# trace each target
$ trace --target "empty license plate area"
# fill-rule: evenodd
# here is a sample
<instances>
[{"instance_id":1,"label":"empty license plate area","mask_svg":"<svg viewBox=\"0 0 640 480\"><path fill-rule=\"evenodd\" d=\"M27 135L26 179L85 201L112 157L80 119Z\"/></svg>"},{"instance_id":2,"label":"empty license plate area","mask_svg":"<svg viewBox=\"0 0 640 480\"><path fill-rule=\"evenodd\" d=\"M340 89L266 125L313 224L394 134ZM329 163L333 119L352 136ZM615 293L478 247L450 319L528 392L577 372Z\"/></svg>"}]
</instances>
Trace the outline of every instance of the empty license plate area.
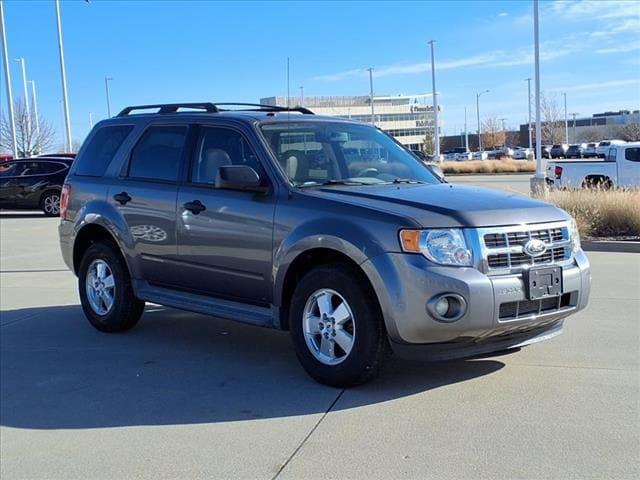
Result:
<instances>
[{"instance_id":1,"label":"empty license plate area","mask_svg":"<svg viewBox=\"0 0 640 480\"><path fill-rule=\"evenodd\" d=\"M542 267L529 269L527 274L528 296L529 300L534 300L554 296L562 295L562 267Z\"/></svg>"}]
</instances>

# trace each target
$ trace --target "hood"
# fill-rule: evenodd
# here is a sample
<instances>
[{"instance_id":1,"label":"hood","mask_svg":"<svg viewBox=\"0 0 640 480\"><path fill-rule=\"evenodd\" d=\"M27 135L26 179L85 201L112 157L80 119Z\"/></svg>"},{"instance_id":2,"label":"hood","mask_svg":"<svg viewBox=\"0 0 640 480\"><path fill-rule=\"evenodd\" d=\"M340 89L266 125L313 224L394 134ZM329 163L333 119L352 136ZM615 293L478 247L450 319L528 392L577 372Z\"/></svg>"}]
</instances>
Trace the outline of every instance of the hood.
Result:
<instances>
[{"instance_id":1,"label":"hood","mask_svg":"<svg viewBox=\"0 0 640 480\"><path fill-rule=\"evenodd\" d=\"M344 186L310 189L305 192L331 200L348 203L395 214L413 219L423 227L475 227L498 226L559 221L567 220L569 216L562 210L547 203L514 193L477 187L447 184L427 185Z\"/></svg>"}]
</instances>

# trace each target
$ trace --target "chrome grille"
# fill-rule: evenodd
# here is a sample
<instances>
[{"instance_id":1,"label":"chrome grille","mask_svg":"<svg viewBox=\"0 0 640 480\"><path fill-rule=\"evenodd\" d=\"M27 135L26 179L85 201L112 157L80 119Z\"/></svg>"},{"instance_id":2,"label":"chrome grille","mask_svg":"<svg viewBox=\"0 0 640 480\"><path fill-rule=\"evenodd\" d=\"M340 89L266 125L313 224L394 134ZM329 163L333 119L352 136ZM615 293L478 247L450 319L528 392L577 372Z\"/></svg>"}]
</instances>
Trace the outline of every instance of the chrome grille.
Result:
<instances>
[{"instance_id":1,"label":"chrome grille","mask_svg":"<svg viewBox=\"0 0 640 480\"><path fill-rule=\"evenodd\" d=\"M483 228L480 232L482 259L485 270L495 274L516 272L528 267L542 265L561 264L570 261L572 257L568 226L566 222L561 223L526 225L507 227ZM530 256L524 252L524 246L530 239L538 239L543 241L548 248L542 255L535 257Z\"/></svg>"}]
</instances>

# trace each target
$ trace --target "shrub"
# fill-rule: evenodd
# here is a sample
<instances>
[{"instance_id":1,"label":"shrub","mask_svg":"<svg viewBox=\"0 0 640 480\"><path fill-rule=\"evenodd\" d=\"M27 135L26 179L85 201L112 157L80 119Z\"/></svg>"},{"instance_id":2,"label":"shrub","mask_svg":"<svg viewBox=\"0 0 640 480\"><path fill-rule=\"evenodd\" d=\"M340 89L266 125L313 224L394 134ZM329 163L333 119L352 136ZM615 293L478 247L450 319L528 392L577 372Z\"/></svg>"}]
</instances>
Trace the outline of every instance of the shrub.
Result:
<instances>
[{"instance_id":1,"label":"shrub","mask_svg":"<svg viewBox=\"0 0 640 480\"><path fill-rule=\"evenodd\" d=\"M640 190L629 190L619 189L615 190L593 189L586 190L574 190L552 191L546 200L565 210L576 219L581 235L589 237L640 237Z\"/></svg>"},{"instance_id":2,"label":"shrub","mask_svg":"<svg viewBox=\"0 0 640 480\"><path fill-rule=\"evenodd\" d=\"M446 174L472 174L495 173L508 173L535 172L535 162L531 161L521 160L503 159L505 160L493 160L451 161L446 161L441 164L442 171Z\"/></svg>"}]
</instances>

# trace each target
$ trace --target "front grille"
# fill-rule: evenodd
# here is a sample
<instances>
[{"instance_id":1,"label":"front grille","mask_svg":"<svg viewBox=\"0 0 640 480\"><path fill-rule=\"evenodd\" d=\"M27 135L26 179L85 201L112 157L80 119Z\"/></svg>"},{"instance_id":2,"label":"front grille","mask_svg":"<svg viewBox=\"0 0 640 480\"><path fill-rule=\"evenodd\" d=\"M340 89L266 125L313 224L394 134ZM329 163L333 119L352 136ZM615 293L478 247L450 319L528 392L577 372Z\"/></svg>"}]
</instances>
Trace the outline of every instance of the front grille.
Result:
<instances>
[{"instance_id":1,"label":"front grille","mask_svg":"<svg viewBox=\"0 0 640 480\"><path fill-rule=\"evenodd\" d=\"M577 299L577 292L570 292L562 295L536 300L526 300L503 303L500 305L499 316L499 320L515 319L561 310L570 307L575 306L575 299Z\"/></svg>"},{"instance_id":2,"label":"front grille","mask_svg":"<svg viewBox=\"0 0 640 480\"><path fill-rule=\"evenodd\" d=\"M509 273L533 266L561 263L571 259L572 252L570 247L569 230L566 223L560 224L556 223L542 226L537 225L514 227L499 227L488 229L483 229L481 236L484 246L483 251L487 269L495 271L502 271L499 273ZM540 239L547 245L547 249L541 256L533 257L524 252L524 246L530 239Z\"/></svg>"}]
</instances>

